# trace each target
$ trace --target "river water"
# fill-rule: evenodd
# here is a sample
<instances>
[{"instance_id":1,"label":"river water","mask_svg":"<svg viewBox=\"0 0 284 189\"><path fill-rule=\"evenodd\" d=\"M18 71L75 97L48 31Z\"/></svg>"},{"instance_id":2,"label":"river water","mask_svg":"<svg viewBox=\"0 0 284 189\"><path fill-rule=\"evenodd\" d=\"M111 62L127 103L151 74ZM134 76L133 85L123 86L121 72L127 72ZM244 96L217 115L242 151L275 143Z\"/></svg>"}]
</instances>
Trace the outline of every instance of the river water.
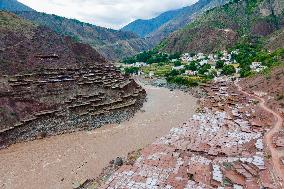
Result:
<instances>
[{"instance_id":1,"label":"river water","mask_svg":"<svg viewBox=\"0 0 284 189\"><path fill-rule=\"evenodd\" d=\"M140 149L150 144L162 136L168 133L171 128L179 126L193 115L196 105L196 99L190 95L180 91L171 91L165 88L154 87L147 85L143 87L147 90L147 100L142 109L131 119L118 125L108 125L92 131L84 131L23 143L13 145L6 149L0 151L0 188L7 189L59 189L72 188L72 183L84 180L85 179L97 177L113 158L126 156L128 152Z\"/></svg>"}]
</instances>

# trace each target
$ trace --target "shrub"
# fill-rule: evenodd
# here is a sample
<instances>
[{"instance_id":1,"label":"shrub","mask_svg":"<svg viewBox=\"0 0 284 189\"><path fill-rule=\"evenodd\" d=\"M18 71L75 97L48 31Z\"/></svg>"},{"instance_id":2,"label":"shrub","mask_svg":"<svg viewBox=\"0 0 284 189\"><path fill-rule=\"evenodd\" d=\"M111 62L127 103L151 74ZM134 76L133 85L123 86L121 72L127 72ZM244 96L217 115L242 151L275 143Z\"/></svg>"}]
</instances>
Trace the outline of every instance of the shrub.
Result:
<instances>
[{"instance_id":1,"label":"shrub","mask_svg":"<svg viewBox=\"0 0 284 189\"><path fill-rule=\"evenodd\" d=\"M198 86L198 80L192 78L180 76L175 76L173 77L168 77L167 80L169 83L174 83L178 85L182 85L194 87L194 86Z\"/></svg>"}]
</instances>

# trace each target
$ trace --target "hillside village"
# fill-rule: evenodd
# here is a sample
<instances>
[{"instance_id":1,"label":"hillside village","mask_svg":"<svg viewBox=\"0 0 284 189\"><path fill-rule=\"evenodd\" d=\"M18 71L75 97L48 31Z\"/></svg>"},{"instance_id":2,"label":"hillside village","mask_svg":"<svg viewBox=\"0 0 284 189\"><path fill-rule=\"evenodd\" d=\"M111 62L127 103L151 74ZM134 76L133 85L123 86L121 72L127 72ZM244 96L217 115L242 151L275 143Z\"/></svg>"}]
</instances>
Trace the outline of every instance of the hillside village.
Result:
<instances>
[{"instance_id":1,"label":"hillside village","mask_svg":"<svg viewBox=\"0 0 284 189\"><path fill-rule=\"evenodd\" d=\"M240 51L239 48L228 52L226 50L215 53L208 54L200 53L184 53L180 55L171 55L166 53L157 53L161 56L169 57L161 62L155 63L140 62L128 63L123 63L118 65L124 73L129 74L141 76L148 78L159 78L163 77L167 78L171 76L180 77L187 79L192 79L201 82L211 80L217 77L220 77L226 75L231 76L235 76L240 77L242 69L241 65L237 61L237 57ZM251 74L255 73L259 73L269 68L261 62L252 61L249 66L249 70ZM171 59L171 56L175 57Z\"/></svg>"}]
</instances>

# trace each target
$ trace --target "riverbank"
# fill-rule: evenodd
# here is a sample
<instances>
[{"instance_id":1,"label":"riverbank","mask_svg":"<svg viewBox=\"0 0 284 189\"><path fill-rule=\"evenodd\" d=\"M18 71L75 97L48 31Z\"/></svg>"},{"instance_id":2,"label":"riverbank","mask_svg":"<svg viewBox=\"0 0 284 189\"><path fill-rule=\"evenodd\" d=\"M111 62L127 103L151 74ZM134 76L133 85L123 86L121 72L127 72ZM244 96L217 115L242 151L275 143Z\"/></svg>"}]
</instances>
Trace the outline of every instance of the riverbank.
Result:
<instances>
[{"instance_id":1,"label":"riverbank","mask_svg":"<svg viewBox=\"0 0 284 189\"><path fill-rule=\"evenodd\" d=\"M192 116L197 106L195 98L188 94L178 90L170 91L169 89L150 86L146 84L145 88L147 92L147 99L141 111L128 121L118 124L105 126L102 128L87 132L85 131L68 134L14 145L6 149L0 151L0 162L1 166L0 181L0 187L4 189L10 189L27 188L31 189L60 188L71 188L72 184L90 178L94 178L100 174L103 168L107 166L110 161L118 156L125 157L127 153L144 147L152 143L158 138L167 134L172 127L181 124Z\"/></svg>"}]
</instances>

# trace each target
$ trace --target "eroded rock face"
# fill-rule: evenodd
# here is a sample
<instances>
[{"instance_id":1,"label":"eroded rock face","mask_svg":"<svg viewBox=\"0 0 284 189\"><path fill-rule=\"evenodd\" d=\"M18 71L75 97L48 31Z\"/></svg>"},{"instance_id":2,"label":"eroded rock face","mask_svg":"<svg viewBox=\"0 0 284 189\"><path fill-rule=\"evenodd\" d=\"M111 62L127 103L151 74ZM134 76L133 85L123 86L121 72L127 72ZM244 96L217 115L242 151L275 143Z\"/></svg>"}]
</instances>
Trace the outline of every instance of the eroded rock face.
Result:
<instances>
[{"instance_id":1,"label":"eroded rock face","mask_svg":"<svg viewBox=\"0 0 284 189\"><path fill-rule=\"evenodd\" d=\"M0 139L0 148L18 142L40 138L83 129L93 129L109 123L115 123L126 120L134 114L142 105L144 101L146 93L134 80L121 74L117 68L108 62L97 52L88 45L78 43L69 37L60 36L48 29L34 25L9 13L4 12L0 12L0 39L2 39L0 43Z\"/></svg>"}]
</instances>

